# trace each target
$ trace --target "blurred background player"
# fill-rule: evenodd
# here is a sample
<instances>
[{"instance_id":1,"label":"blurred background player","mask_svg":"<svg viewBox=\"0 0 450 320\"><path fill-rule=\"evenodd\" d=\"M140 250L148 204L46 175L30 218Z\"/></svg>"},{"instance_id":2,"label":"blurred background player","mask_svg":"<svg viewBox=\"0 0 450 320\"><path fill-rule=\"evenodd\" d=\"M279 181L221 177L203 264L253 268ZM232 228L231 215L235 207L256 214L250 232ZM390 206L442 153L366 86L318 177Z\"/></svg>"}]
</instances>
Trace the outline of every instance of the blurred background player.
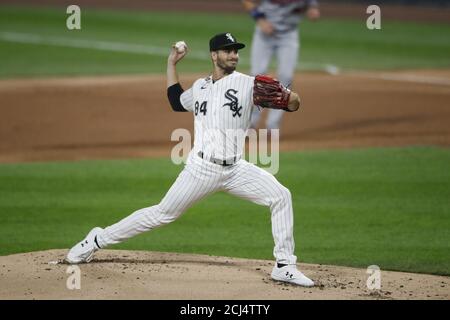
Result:
<instances>
[{"instance_id":1,"label":"blurred background player","mask_svg":"<svg viewBox=\"0 0 450 320\"><path fill-rule=\"evenodd\" d=\"M299 24L302 18L305 14L310 20L316 20L320 17L320 13L317 0L264 0L260 1L250 0L242 0L244 7L250 14L256 22L255 30L253 36L251 52L251 75L266 74L273 55L275 54L277 61L277 73L276 78L285 86L291 86L298 59L300 43L298 29ZM267 117L266 124L266 129L279 129L283 114L282 110L269 109ZM263 109L254 108L252 115L251 124L251 128L257 128L261 115Z\"/></svg>"}]
</instances>

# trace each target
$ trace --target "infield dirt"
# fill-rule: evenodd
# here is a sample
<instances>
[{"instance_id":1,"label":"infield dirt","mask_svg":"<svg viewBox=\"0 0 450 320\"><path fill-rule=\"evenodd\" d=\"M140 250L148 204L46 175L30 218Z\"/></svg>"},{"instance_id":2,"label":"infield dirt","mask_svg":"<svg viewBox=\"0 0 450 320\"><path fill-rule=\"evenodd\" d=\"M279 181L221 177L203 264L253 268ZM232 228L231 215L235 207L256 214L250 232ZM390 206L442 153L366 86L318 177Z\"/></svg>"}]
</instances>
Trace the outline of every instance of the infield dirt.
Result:
<instances>
[{"instance_id":1,"label":"infield dirt","mask_svg":"<svg viewBox=\"0 0 450 320\"><path fill-rule=\"evenodd\" d=\"M173 130L186 127L193 134L193 119L190 113L173 112L168 103L166 95L165 79L159 75L33 80L0 80L0 94L2 102L0 106L0 161L5 162L153 157L170 157L171 148L179 142L170 139ZM348 73L335 76L322 73L304 73L296 77L294 90L299 91L302 98L301 111L285 115L281 134L280 149L285 151L324 148L340 148L378 146L430 145L450 146L450 70L423 71ZM180 79L186 88L197 78L204 75L189 75Z\"/></svg>"},{"instance_id":2,"label":"infield dirt","mask_svg":"<svg viewBox=\"0 0 450 320\"><path fill-rule=\"evenodd\" d=\"M0 275L3 283L0 289L0 299L95 299L210 300L270 300L327 299L450 299L450 278L430 275L381 271L381 290L369 290L366 284L368 275L364 269L312 264L298 264L302 271L316 281L316 287L306 288L275 282L270 279L270 273L273 266L273 261L186 254L139 251L104 250L97 253L92 263L79 265L80 289L68 290L67 283L72 274L68 264L54 262L61 262L67 252L65 249L44 251L0 257Z\"/></svg>"}]
</instances>

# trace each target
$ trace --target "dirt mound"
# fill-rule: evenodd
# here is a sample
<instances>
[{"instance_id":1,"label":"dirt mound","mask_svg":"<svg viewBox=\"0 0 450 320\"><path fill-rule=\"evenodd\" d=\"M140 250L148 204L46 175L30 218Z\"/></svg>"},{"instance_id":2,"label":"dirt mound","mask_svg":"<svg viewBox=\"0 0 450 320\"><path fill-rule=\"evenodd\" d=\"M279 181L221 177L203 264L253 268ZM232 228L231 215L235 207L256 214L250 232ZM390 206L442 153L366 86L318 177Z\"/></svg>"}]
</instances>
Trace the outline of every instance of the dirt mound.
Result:
<instances>
[{"instance_id":1,"label":"dirt mound","mask_svg":"<svg viewBox=\"0 0 450 320\"><path fill-rule=\"evenodd\" d=\"M62 263L67 250L50 250L38 252L0 256L0 271L2 286L0 286L0 299L126 299L175 300L206 299L231 300L252 299L259 300L340 299L450 299L450 278L431 275L381 271L381 290L370 291L366 285L368 275L364 269L311 264L298 264L302 271L316 281L317 287L305 288L275 282L270 279L270 272L273 265L273 261L186 254L139 251L105 250L98 252L94 260L89 264L79 265L80 289L68 290L67 285L68 279L75 275L68 264Z\"/></svg>"}]
</instances>

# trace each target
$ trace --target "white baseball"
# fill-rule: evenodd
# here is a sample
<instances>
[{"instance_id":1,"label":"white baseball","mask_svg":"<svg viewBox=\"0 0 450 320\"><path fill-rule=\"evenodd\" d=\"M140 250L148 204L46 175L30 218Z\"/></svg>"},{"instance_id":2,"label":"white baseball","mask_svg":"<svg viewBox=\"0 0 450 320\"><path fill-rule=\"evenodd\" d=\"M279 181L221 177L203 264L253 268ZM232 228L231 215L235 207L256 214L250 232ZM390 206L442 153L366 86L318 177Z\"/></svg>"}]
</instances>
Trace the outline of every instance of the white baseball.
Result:
<instances>
[{"instance_id":1,"label":"white baseball","mask_svg":"<svg viewBox=\"0 0 450 320\"><path fill-rule=\"evenodd\" d=\"M175 44L175 48L176 48L178 53L182 53L186 50L187 46L187 44L183 41L179 41Z\"/></svg>"}]
</instances>

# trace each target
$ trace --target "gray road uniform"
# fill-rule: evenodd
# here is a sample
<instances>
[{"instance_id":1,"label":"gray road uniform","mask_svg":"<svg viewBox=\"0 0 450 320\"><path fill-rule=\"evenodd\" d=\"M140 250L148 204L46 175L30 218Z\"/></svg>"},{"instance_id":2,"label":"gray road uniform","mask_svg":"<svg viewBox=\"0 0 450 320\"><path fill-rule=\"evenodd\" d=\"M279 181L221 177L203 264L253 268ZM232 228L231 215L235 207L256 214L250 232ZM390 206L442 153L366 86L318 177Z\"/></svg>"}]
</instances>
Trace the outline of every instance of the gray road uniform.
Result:
<instances>
[{"instance_id":1,"label":"gray road uniform","mask_svg":"<svg viewBox=\"0 0 450 320\"><path fill-rule=\"evenodd\" d=\"M256 24L253 38L251 52L251 75L266 74L271 60L275 54L277 61L277 77L283 85L287 86L291 85L296 67L299 53L300 44L298 26L302 18L302 14L306 11L309 6L318 6L317 0L262 0L257 8L252 12L252 16L256 19L260 17L264 17L273 25L275 32L271 35L264 34ZM266 124L266 129L278 129L283 115L284 111L271 109L268 113ZM256 128L261 116L261 110L255 108L252 114L251 126Z\"/></svg>"}]
</instances>

